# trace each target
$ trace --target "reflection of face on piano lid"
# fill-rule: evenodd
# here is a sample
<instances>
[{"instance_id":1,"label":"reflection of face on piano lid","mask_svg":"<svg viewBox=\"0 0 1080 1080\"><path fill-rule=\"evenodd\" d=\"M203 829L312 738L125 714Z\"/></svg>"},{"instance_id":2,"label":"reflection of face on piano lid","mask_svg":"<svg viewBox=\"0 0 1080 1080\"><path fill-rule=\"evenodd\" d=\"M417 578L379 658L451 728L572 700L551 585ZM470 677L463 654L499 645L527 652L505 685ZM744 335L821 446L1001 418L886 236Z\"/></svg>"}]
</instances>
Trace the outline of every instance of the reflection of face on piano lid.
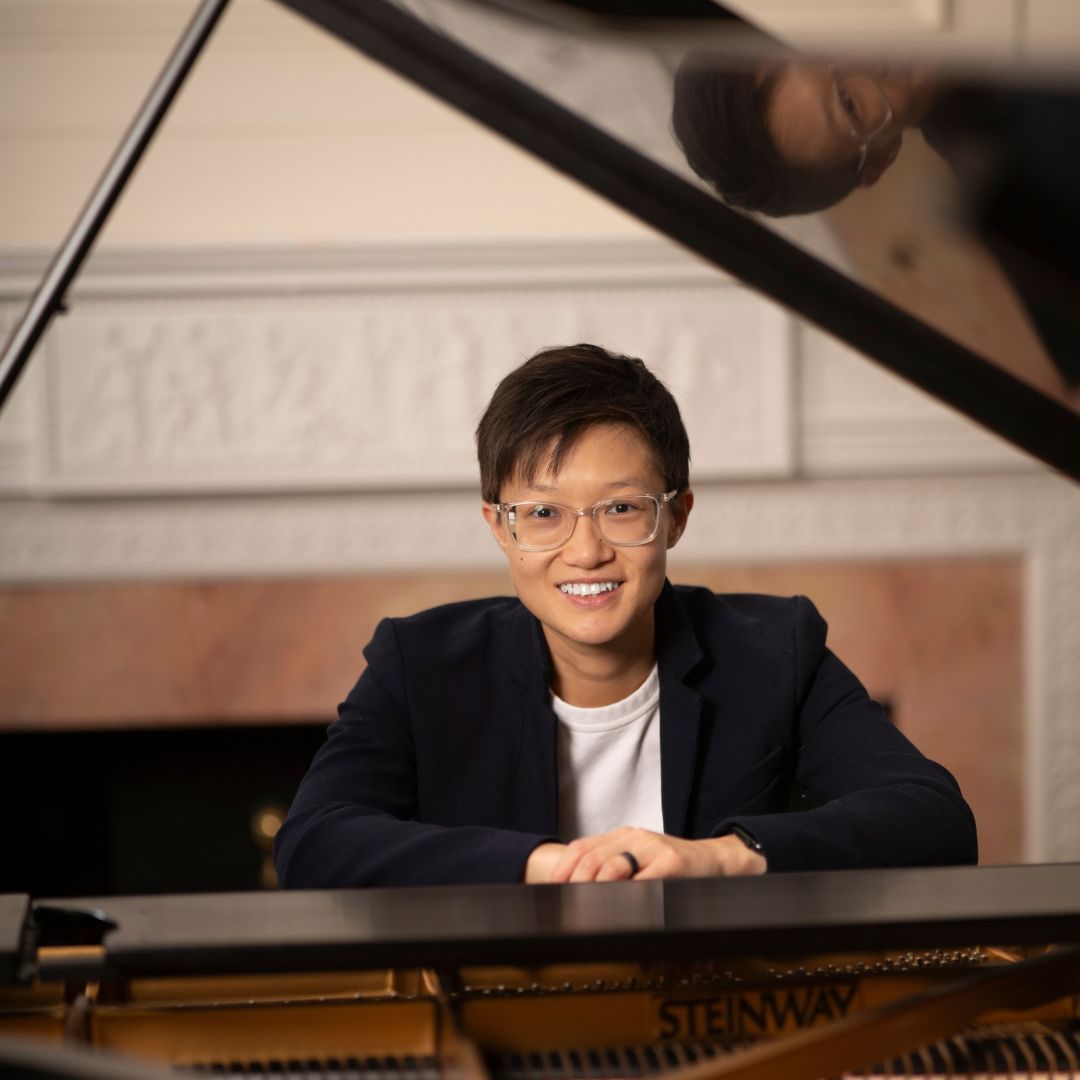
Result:
<instances>
[{"instance_id":1,"label":"reflection of face on piano lid","mask_svg":"<svg viewBox=\"0 0 1080 1080\"><path fill-rule=\"evenodd\" d=\"M895 159L900 149L903 128L919 123L933 99L934 83L926 69L877 65L860 66L795 62L761 72L760 80L769 82L764 119L778 153L791 166L811 170L835 170L850 167L856 179L854 186L874 184Z\"/></svg>"}]
</instances>

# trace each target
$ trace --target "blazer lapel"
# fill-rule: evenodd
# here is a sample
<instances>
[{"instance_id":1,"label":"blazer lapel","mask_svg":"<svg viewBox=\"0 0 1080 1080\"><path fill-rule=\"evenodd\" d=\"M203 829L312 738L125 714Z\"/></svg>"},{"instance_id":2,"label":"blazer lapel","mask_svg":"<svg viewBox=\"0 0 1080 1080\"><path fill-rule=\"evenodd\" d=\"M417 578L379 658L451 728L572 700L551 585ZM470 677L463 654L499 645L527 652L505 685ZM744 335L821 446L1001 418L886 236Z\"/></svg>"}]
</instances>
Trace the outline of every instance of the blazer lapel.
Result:
<instances>
[{"instance_id":1,"label":"blazer lapel","mask_svg":"<svg viewBox=\"0 0 1080 1080\"><path fill-rule=\"evenodd\" d=\"M528 822L528 830L553 836L558 832L558 798L557 719L550 705L551 663L539 622L521 604L514 615L507 641L507 668L520 705L519 722L519 752L516 772L519 804Z\"/></svg>"},{"instance_id":2,"label":"blazer lapel","mask_svg":"<svg viewBox=\"0 0 1080 1080\"><path fill-rule=\"evenodd\" d=\"M673 587L667 582L655 607L657 660L660 682L661 753L661 798L665 833L685 836L686 821L697 759L703 698L684 682L704 657L689 619ZM507 639L506 667L521 705L518 773L518 795L534 831L556 836L558 827L557 720L550 705L551 661L538 621L521 605L515 613Z\"/></svg>"},{"instance_id":3,"label":"blazer lapel","mask_svg":"<svg viewBox=\"0 0 1080 1080\"><path fill-rule=\"evenodd\" d=\"M691 624L675 591L668 582L655 607L657 658L660 682L661 798L665 834L684 836L697 759L703 699L700 694L685 684L686 678L704 658Z\"/></svg>"}]
</instances>

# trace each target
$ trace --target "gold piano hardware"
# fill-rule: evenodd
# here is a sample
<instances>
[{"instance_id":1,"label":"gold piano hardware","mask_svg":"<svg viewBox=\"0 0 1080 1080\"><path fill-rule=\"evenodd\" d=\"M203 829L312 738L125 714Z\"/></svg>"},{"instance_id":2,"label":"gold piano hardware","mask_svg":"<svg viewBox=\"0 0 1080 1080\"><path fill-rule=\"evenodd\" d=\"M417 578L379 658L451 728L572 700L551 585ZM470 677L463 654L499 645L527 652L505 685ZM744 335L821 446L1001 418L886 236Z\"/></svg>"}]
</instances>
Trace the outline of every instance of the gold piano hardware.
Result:
<instances>
[{"instance_id":1,"label":"gold piano hardware","mask_svg":"<svg viewBox=\"0 0 1080 1080\"><path fill-rule=\"evenodd\" d=\"M46 979L55 972L76 972L81 969L90 972L100 970L106 959L106 951L103 945L80 945L78 946L54 946L42 947L37 950L37 969L40 975Z\"/></svg>"},{"instance_id":2,"label":"gold piano hardware","mask_svg":"<svg viewBox=\"0 0 1080 1080\"><path fill-rule=\"evenodd\" d=\"M1007 972L1025 953L1001 949L963 949L884 955L809 957L795 964L760 960L716 961L692 965L568 964L530 968L463 968L449 985L432 971L413 969L384 971L139 979L82 996L66 1007L50 985L38 986L38 1003L0 991L0 1032L31 1034L56 1041L82 1036L89 1044L195 1070L243 1063L256 1071L289 1062L366 1062L366 1071L392 1077L485 1076L484 1062L537 1058L562 1062L566 1078L578 1071L575 1062L606 1061L607 1076L641 1071L640 1061L687 1067L701 1080L735 1066L755 1064L733 1048L756 1044L758 1053L806 1038L819 1039L854 1023L858 1027L973 974ZM1024 1030L1053 1032L1080 1017L1077 998L1063 993L1034 1009L982 1009L985 1022L1025 1024ZM781 1070L746 1075L795 1077L788 1059ZM82 1009L76 1024L70 1012Z\"/></svg>"}]
</instances>

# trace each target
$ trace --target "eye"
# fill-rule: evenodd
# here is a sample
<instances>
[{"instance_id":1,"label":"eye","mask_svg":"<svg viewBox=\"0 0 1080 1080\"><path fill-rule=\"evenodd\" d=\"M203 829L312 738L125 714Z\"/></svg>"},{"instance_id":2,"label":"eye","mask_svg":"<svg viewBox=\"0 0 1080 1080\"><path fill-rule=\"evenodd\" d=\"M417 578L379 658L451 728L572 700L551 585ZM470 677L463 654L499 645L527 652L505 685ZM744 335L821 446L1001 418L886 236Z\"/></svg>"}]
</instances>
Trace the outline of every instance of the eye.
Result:
<instances>
[{"instance_id":1,"label":"eye","mask_svg":"<svg viewBox=\"0 0 1080 1080\"><path fill-rule=\"evenodd\" d=\"M613 501L609 503L605 512L609 516L624 516L640 512L641 507L638 502L631 500L622 500L618 501Z\"/></svg>"},{"instance_id":2,"label":"eye","mask_svg":"<svg viewBox=\"0 0 1080 1080\"><path fill-rule=\"evenodd\" d=\"M842 85L837 84L837 91L838 98L842 107L849 117L855 122L859 122L859 112L857 103L851 93Z\"/></svg>"},{"instance_id":3,"label":"eye","mask_svg":"<svg viewBox=\"0 0 1080 1080\"><path fill-rule=\"evenodd\" d=\"M538 520L552 520L556 519L560 516L558 507L542 504L535 504L527 510L526 516Z\"/></svg>"}]
</instances>

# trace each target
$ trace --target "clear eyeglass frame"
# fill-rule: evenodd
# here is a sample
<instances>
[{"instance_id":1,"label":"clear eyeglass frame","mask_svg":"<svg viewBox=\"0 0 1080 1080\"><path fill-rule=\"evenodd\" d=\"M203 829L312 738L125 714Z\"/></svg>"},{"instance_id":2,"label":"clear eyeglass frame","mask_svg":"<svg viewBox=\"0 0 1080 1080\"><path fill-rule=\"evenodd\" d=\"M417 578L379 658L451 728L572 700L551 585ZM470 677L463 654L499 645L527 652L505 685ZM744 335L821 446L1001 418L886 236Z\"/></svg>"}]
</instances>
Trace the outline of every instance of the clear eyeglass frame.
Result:
<instances>
[{"instance_id":1,"label":"clear eyeglass frame","mask_svg":"<svg viewBox=\"0 0 1080 1080\"><path fill-rule=\"evenodd\" d=\"M876 79L867 75L862 76L870 81L881 98L885 110L883 119L871 128L865 130L859 127L844 103L841 82L844 74L837 64L830 64L829 68L838 105L847 122L852 138L859 148L859 160L855 175L861 175L866 163L870 145L873 139L888 127L895 115L888 97Z\"/></svg>"},{"instance_id":2,"label":"clear eyeglass frame","mask_svg":"<svg viewBox=\"0 0 1080 1080\"><path fill-rule=\"evenodd\" d=\"M572 537L579 518L590 517L597 531L597 535L606 543L619 547L631 547L640 546L653 542L659 530L663 507L679 494L677 489L663 494L637 493L601 500L589 507L577 508L554 502L533 499L506 503L496 503L490 504L497 513L505 516L508 532L516 546L522 551L533 552L554 550L566 544ZM656 507L653 526L648 536L641 539L631 541L613 540L606 536L597 513L603 509L630 499L646 498L653 502ZM514 528L510 524L512 514L518 507L539 505L562 511L567 515L567 524L564 536L556 542L542 545L525 544L519 540Z\"/></svg>"}]
</instances>

